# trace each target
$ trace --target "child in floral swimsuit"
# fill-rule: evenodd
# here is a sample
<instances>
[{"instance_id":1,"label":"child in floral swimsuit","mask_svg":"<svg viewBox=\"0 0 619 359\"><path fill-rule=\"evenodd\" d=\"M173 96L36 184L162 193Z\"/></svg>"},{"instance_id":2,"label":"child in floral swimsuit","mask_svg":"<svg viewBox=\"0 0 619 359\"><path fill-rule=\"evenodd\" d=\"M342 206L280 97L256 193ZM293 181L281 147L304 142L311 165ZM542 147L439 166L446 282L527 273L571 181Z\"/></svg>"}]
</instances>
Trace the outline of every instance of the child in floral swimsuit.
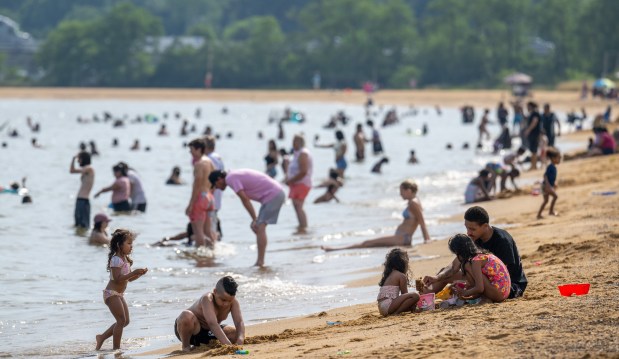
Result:
<instances>
[{"instance_id":1,"label":"child in floral swimsuit","mask_svg":"<svg viewBox=\"0 0 619 359\"><path fill-rule=\"evenodd\" d=\"M504 263L496 256L486 252L476 246L471 238L464 234L457 234L449 240L449 248L457 257L461 264L461 269L464 274L467 281L467 285L464 289L457 286L452 287L461 298L474 298L482 296L494 302L501 302L509 296L511 284L511 281L508 270Z\"/></svg>"}]
</instances>

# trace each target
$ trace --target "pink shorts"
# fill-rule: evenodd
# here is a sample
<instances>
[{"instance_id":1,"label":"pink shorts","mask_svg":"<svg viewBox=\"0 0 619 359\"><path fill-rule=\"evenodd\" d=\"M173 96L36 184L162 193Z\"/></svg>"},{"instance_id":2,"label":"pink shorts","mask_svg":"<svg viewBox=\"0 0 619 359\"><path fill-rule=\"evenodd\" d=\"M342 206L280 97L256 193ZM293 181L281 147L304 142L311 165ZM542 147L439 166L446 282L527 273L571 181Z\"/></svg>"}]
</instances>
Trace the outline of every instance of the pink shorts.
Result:
<instances>
[{"instance_id":1,"label":"pink shorts","mask_svg":"<svg viewBox=\"0 0 619 359\"><path fill-rule=\"evenodd\" d=\"M214 210L214 199L213 195L209 192L202 192L192 206L191 212L189 216L190 222L194 222L199 221L205 222L207 220L207 216L208 212Z\"/></svg>"},{"instance_id":2,"label":"pink shorts","mask_svg":"<svg viewBox=\"0 0 619 359\"><path fill-rule=\"evenodd\" d=\"M297 199L304 200L307 196L311 188L302 183L298 183L294 184L291 184L290 187L289 198L292 199Z\"/></svg>"}]
</instances>

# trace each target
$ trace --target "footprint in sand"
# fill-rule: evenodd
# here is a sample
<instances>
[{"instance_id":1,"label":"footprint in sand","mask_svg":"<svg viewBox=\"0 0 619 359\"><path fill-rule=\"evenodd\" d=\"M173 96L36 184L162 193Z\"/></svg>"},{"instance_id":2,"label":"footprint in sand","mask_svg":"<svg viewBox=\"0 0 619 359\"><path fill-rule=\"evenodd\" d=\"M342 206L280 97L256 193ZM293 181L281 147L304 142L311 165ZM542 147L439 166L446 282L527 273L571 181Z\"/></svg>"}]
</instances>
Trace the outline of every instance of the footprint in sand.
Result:
<instances>
[{"instance_id":1,"label":"footprint in sand","mask_svg":"<svg viewBox=\"0 0 619 359\"><path fill-rule=\"evenodd\" d=\"M504 338L510 335L507 333L502 333L504 334L500 334L492 336L487 336L487 339L495 340Z\"/></svg>"}]
</instances>

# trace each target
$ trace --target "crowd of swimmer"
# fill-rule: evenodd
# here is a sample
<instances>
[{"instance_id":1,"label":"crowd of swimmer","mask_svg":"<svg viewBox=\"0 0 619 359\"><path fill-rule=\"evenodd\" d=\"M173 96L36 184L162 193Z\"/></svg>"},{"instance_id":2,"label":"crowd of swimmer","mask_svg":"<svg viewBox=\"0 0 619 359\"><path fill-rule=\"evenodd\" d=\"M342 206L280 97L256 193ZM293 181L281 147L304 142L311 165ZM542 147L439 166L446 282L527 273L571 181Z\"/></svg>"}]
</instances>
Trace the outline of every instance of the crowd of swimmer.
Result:
<instances>
[{"instance_id":1,"label":"crowd of swimmer","mask_svg":"<svg viewBox=\"0 0 619 359\"><path fill-rule=\"evenodd\" d=\"M222 238L221 223L217 215L222 206L221 195L229 186L242 203L250 218L250 226L256 236L257 248L256 266L264 266L267 241L267 226L276 224L286 196L285 185L298 221L298 233L304 233L309 225L304 208L305 200L312 187L312 155L303 135L293 135L292 150L278 149L274 140L268 141L264 172L248 169L225 170L222 158L215 150L218 137L209 125L200 136L194 126L184 119L180 136L195 134L196 138L187 143L193 163L192 191L185 210L189 223L186 231L155 244L162 245L186 238L191 245L213 247ZM522 295L527 284L516 245L508 232L490 225L488 213L481 207L471 207L465 214L466 235L460 234L450 238L448 245L457 258L435 276L428 276L418 283L418 293L408 293L409 275L407 253L400 249L393 249L387 255L378 298L378 309L382 316L414 310L422 294L446 295L455 304L458 300L496 302ZM240 307L235 297L238 285L232 277L223 277L211 292L206 293L175 319L174 331L184 351L215 339L224 344L243 344L245 333ZM132 260L129 255L136 235L127 229L117 229L109 238L107 227L111 220L104 212L94 215L94 225L90 238L93 243L107 245L109 249L107 268L111 278L103 293L103 300L116 321L96 338L96 348L100 349L106 339L113 337L113 349L119 349L123 329L129 322L129 313L124 294L128 281L136 280L148 272L147 267L131 270ZM399 196L407 202L402 214L402 222L396 229L394 234L340 247L321 247L326 251L371 247L411 246L414 232L420 227L425 242L430 240L420 201L417 197L418 187L411 179L400 183ZM138 173L125 162L118 162L112 169L115 180L95 193L95 197L111 191L111 207L116 212L147 211L147 202ZM323 127L334 129L335 142L322 142L318 136L314 137L314 149L328 148L334 151L334 168L329 170L329 178L317 186L327 189L314 203L337 201L336 192L344 186L347 146L343 129L351 119L340 111ZM79 228L90 228L90 196L96 175L91 162L98 153L95 142L80 144L80 151L72 159L69 172L82 176L75 207L75 225ZM373 155L382 156L385 150L374 122L384 112L382 127L398 123L401 116L416 116L417 110L413 108L399 116L394 109L383 111L375 108L370 98L366 104L366 125L371 131L369 138L365 136L363 123L357 123L353 139L355 147L355 161L365 161L365 143L371 143ZM520 111L518 124L530 154L533 169L537 164L537 145L542 134L554 141L555 116L551 123L551 130L547 130L542 116L536 112L536 104L529 102L527 120ZM516 165L527 150L523 148L506 157L507 169L494 172L504 188L506 179L518 177ZM274 119L279 128L278 139L284 139L284 123L306 121L303 114L286 109L283 116ZM497 151L511 148L506 143L507 111L499 105L498 117L503 141L496 144ZM105 113L102 118L78 119L79 123L103 121L118 127L130 120ZM174 167L166 183L172 185L183 184L179 167ZM479 127L480 140L487 132L489 110L485 112ZM545 173L548 189L540 214L554 189L550 182L552 173ZM372 172L380 174L382 165L388 163L388 157L382 157L372 168ZM475 201L490 198L486 182L473 180L476 186L484 186L486 198L474 197ZM157 121L153 116L135 117L132 122ZM224 326L220 324L231 313L235 326ZM283 184L274 179L280 165L284 175ZM165 123L160 126L158 136L169 136ZM409 164L419 163L412 149ZM130 150L140 150L140 142L136 139ZM558 164L557 155L551 154L552 164ZM261 208L256 212L252 202L258 202ZM428 128L424 125L420 135L427 134ZM201 117L201 111L196 109L195 118ZM551 206L551 215L556 197L555 192ZM119 146L118 140L113 138L112 145ZM231 131L226 137L233 138Z\"/></svg>"},{"instance_id":2,"label":"crowd of swimmer","mask_svg":"<svg viewBox=\"0 0 619 359\"><path fill-rule=\"evenodd\" d=\"M250 217L250 226L256 236L257 248L256 266L264 266L267 241L267 226L276 224L286 196L284 186L288 186L288 193L298 220L298 233L304 233L308 225L304 204L307 195L314 186L312 182L313 170L311 151L307 148L303 134L292 137L292 150L278 149L274 140L268 141L264 172L248 169L225 170L222 158L215 150L217 137L208 126L202 135L187 143L193 165L192 192L185 211L189 221L186 231L159 241L155 245L165 245L187 238L190 245L212 247L222 238L221 225L217 213L221 208L221 193L229 187L234 191ZM234 299L236 284L232 278L224 277L217 285L214 291L206 294L176 319L174 329L185 350L215 338L226 344L243 342L244 327L237 301ZM103 293L103 300L116 320L106 331L96 337L96 348L100 349L106 339L113 337L113 349L119 348L123 329L129 322L129 314L124 295L127 283L147 273L147 268L131 270L132 261L129 256L136 235L127 229L118 229L110 236L106 233L111 218L103 212L94 215L94 225L90 238L92 243L109 246L108 267L111 279ZM410 246L415 230L420 227L426 242L430 239L417 193L418 185L409 179L400 184L400 196L408 202L403 211L403 220L393 235L382 237L343 247L322 247L327 251L366 247ZM111 167L115 181L95 192L95 197L111 191L111 208L116 212L146 211L147 203L138 172L123 161ZM80 151L72 159L69 172L82 176L75 207L75 225L79 228L88 228L90 224L90 208L89 197L94 185L95 173L91 160L98 154L95 142L80 143ZM326 187L326 192L313 203L324 203L337 198L335 194L344 184L347 146L343 132L339 127L345 126L350 119L340 111L333 119L339 123L334 133L335 141L331 143L320 143L317 135L314 139L314 148L329 148L334 150L335 166L329 172L329 178L315 187ZM362 124L358 124L353 140L355 144L355 160L361 163L365 158L365 144L371 142L373 153L380 157L384 151L378 131L372 121L383 109L372 111L372 101L366 104L368 118L366 124L372 131L371 140L365 137ZM283 125L289 121L304 122L306 117L302 114L286 110L283 116L275 121L279 128L278 139L284 139ZM125 120L116 119L106 112L103 117L90 119L78 118L79 124L94 121L109 121L115 127L124 125ZM399 122L396 110L387 110L384 116L383 127ZM184 184L177 166L165 183L172 185ZM226 327L218 325L231 312L236 326ZM184 120L181 132L181 137L197 131ZM380 167L389 160L382 157L372 169L373 173L380 173ZM279 164L284 174L283 184L275 179ZM168 136L166 125L162 123L158 135ZM131 149L138 150L140 143L136 140ZM257 212L251 202L258 202L260 207ZM417 162L413 152L409 164ZM136 118L131 122L142 122L145 118ZM119 146L118 140L113 138L112 145ZM197 109L196 118L201 114Z\"/></svg>"},{"instance_id":3,"label":"crowd of swimmer","mask_svg":"<svg viewBox=\"0 0 619 359\"><path fill-rule=\"evenodd\" d=\"M484 168L480 170L477 176L470 181L464 193L465 203L471 203L485 201L505 195L512 190L508 189L506 185L509 178L515 192L520 192L515 180L523 170L521 166L526 163L530 164L529 170L536 170L540 165L544 167L550 165L553 172L553 162L560 156L560 152L555 146L556 137L561 136L561 124L557 116L551 109L550 104L544 104L542 113L537 103L532 101L526 102L526 108L521 101L512 101L511 105L513 112L513 119L511 127L508 120L509 112L503 102L497 104L496 117L500 135L492 143L492 147L495 154L503 153L503 162L488 162ZM608 131L607 125L611 120L611 106L602 114L597 115L594 119L591 127L596 138L590 138L586 150L575 156L582 157L613 154L617 151L616 146L619 141L619 130L615 130L612 136ZM478 125L478 137L477 148L482 149L484 139L491 140L491 135L487 126L493 123L490 119L490 109L485 109ZM566 123L574 129L581 131L588 118L583 108L580 115L576 115L573 111L567 114ZM461 108L463 123L470 123L474 122L475 110L470 106L465 106ZM554 192L544 185L550 181L546 175L541 182L541 193ZM519 138L521 146L514 150L511 142L514 137ZM468 143L464 143L462 149L468 149ZM447 149L452 150L452 145L448 144ZM496 181L500 183L497 191Z\"/></svg>"}]
</instances>

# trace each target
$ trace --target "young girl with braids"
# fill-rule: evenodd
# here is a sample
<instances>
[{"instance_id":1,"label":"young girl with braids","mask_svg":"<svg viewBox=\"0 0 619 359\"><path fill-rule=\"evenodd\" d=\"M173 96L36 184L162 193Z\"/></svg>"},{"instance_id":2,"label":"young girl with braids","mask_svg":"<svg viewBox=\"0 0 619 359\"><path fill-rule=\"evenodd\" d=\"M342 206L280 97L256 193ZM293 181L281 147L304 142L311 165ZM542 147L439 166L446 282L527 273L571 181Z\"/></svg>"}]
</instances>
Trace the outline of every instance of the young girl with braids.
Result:
<instances>
[{"instance_id":1,"label":"young girl with braids","mask_svg":"<svg viewBox=\"0 0 619 359\"><path fill-rule=\"evenodd\" d=\"M482 301L501 302L509 296L511 284L509 272L504 263L496 256L476 246L472 239L465 234L457 234L450 239L448 245L452 253L456 255L467 282L465 288L461 288L457 284L452 287L458 296L465 299L470 299L482 297Z\"/></svg>"},{"instance_id":2,"label":"young girl with braids","mask_svg":"<svg viewBox=\"0 0 619 359\"><path fill-rule=\"evenodd\" d=\"M384 270L382 278L379 283L380 289L377 298L378 308L381 315L386 316L393 314L398 314L405 311L409 311L414 312L417 303L421 297L416 293L408 293L409 276L408 278L409 262L407 252L397 248L391 250L386 256L384 266Z\"/></svg>"},{"instance_id":3,"label":"young girl with braids","mask_svg":"<svg viewBox=\"0 0 619 359\"><path fill-rule=\"evenodd\" d=\"M129 255L132 251L132 245L136 236L135 233L125 229L117 229L112 235L108 257L107 269L110 273L110 279L106 288L103 292L103 299L116 321L103 333L96 336L96 350L100 349L104 341L113 335L113 349L119 349L122 336L123 328L129 324L129 316L128 307L123 295L129 281L134 281L146 273L148 269L144 268L131 271L130 267L133 263Z\"/></svg>"}]
</instances>

